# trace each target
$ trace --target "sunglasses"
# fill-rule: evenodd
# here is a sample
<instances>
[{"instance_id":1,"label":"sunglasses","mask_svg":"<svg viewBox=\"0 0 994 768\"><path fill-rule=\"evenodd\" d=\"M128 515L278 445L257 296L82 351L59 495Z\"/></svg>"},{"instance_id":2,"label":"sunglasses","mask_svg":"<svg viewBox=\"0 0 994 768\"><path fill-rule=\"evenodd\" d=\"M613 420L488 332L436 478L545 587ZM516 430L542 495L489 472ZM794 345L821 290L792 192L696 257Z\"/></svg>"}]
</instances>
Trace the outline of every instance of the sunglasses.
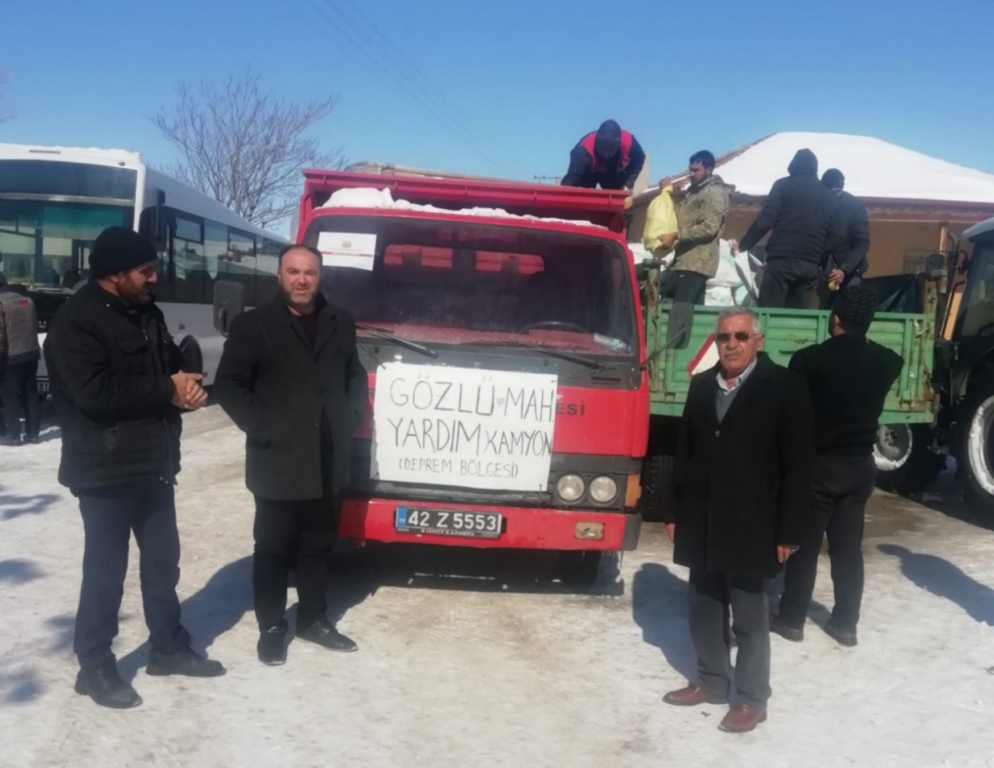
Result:
<instances>
[{"instance_id":1,"label":"sunglasses","mask_svg":"<svg viewBox=\"0 0 994 768\"><path fill-rule=\"evenodd\" d=\"M730 342L732 338L741 343L747 342L752 338L759 335L750 333L749 332L739 331L740 332L730 333L724 332L715 334L715 341L720 344L726 344Z\"/></svg>"}]
</instances>

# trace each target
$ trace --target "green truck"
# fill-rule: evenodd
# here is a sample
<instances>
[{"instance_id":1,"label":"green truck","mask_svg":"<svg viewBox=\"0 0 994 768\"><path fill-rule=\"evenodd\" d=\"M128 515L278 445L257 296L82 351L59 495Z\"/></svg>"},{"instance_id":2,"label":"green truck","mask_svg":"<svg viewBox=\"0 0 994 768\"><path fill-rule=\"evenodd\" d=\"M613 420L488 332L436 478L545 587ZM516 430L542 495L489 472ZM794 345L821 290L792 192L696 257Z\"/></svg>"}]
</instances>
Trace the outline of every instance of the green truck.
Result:
<instances>
[{"instance_id":1,"label":"green truck","mask_svg":"<svg viewBox=\"0 0 994 768\"><path fill-rule=\"evenodd\" d=\"M657 274L647 263L643 269L643 303L646 325L651 421L649 446L643 479L643 514L646 520L661 520L664 491L672 472L679 418L684 408L692 374L711 367L717 360L712 337L721 308L681 306L660 300L655 289ZM924 461L935 466L936 474L945 457L931 449L913 463L903 456L900 436L908 429L932 430L939 399L933 389L933 357L942 274L941 270L923 276L919 311L879 312L868 334L873 340L897 352L906 361L902 373L887 399L875 454L883 483L898 486L911 467ZM787 365L792 354L799 349L825 340L829 333L829 311L757 309L765 334L765 350L776 363Z\"/></svg>"}]
</instances>

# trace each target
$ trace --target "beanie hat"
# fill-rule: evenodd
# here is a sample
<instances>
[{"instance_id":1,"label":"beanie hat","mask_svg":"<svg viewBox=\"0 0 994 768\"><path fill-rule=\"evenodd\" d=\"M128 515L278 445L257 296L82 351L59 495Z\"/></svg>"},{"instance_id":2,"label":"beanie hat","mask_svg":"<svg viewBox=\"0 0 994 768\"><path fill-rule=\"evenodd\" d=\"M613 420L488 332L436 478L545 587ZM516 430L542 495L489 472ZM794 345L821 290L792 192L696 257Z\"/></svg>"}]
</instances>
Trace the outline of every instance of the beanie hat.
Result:
<instances>
[{"instance_id":1,"label":"beanie hat","mask_svg":"<svg viewBox=\"0 0 994 768\"><path fill-rule=\"evenodd\" d=\"M595 140L595 150L596 154L602 157L607 158L613 157L620 148L622 131L620 126L615 120L606 120L598 129Z\"/></svg>"},{"instance_id":2,"label":"beanie hat","mask_svg":"<svg viewBox=\"0 0 994 768\"><path fill-rule=\"evenodd\" d=\"M832 313L845 322L861 328L868 328L873 320L877 304L876 296L872 290L858 286L851 286L842 290L836 298L832 306Z\"/></svg>"},{"instance_id":3,"label":"beanie hat","mask_svg":"<svg viewBox=\"0 0 994 768\"><path fill-rule=\"evenodd\" d=\"M840 170L833 168L826 171L825 172L822 177L822 182L828 189L833 190L842 189L844 186L845 178Z\"/></svg>"},{"instance_id":4,"label":"beanie hat","mask_svg":"<svg viewBox=\"0 0 994 768\"><path fill-rule=\"evenodd\" d=\"M156 261L157 253L151 242L132 230L122 227L110 227L101 232L96 239L89 260L92 277L98 279L130 270L147 263Z\"/></svg>"}]
</instances>

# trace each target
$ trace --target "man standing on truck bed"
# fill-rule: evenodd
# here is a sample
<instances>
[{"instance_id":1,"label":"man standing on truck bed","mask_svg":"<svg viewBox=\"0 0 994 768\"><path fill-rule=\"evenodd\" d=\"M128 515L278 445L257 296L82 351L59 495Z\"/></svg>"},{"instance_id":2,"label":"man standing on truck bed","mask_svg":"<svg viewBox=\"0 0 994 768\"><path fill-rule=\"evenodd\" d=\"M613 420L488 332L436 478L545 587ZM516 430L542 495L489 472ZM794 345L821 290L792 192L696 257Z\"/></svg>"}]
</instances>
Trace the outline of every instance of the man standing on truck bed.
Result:
<instances>
[{"instance_id":1,"label":"man standing on truck bed","mask_svg":"<svg viewBox=\"0 0 994 768\"><path fill-rule=\"evenodd\" d=\"M848 286L856 286L861 282L862 276L868 267L867 256L870 245L870 227L866 205L859 199L844 190L845 178L841 171L833 168L826 171L822 178L823 185L838 198L839 213L844 231L844 239L830 256L828 280L840 290Z\"/></svg>"},{"instance_id":2,"label":"man standing on truck bed","mask_svg":"<svg viewBox=\"0 0 994 768\"><path fill-rule=\"evenodd\" d=\"M836 198L818 179L818 159L809 149L798 150L788 168L789 176L775 182L759 214L739 243L733 246L733 252L749 251L772 229L766 249L766 265L757 304L761 307L811 309L818 281L823 274L826 259L842 242L844 237Z\"/></svg>"},{"instance_id":3,"label":"man standing on truck bed","mask_svg":"<svg viewBox=\"0 0 994 768\"><path fill-rule=\"evenodd\" d=\"M146 673L160 676L216 677L226 673L221 663L200 657L190 646L190 637L181 624L181 609L176 589L179 578L180 546L173 490L180 467L181 409L193 410L207 403L198 374L180 372L181 356L150 293L157 280L155 247L129 228L111 227L96 237L90 258L92 280L72 295L54 314L44 346L47 369L51 377L53 401L63 434L59 481L78 497L84 532L83 573L73 646L81 668L74 689L102 706L121 709L138 706L143 700L118 672L112 650L128 565L129 541L133 532L139 548L142 599L151 648Z\"/></svg>"},{"instance_id":4,"label":"man standing on truck bed","mask_svg":"<svg viewBox=\"0 0 994 768\"><path fill-rule=\"evenodd\" d=\"M257 650L260 661L271 666L285 663L288 625L285 619L289 569L295 566L299 599L296 636L334 651L356 651L355 643L337 631L327 617L326 593L329 585L329 561L336 538L342 494L349 480L352 438L362 421L368 401L367 375L357 357L355 323L349 314L329 304L319 292L322 256L315 248L291 244L280 253L278 277L281 291L274 301L234 318L216 376L215 391L220 404L246 436L246 485L255 496L253 575L254 606L260 634Z\"/></svg>"},{"instance_id":5,"label":"man standing on truck bed","mask_svg":"<svg viewBox=\"0 0 994 768\"><path fill-rule=\"evenodd\" d=\"M849 287L840 292L834 303L830 323L831 337L821 344L802 349L791 356L790 369L804 376L810 389L814 411L816 460L809 521L799 552L786 565L785 584L778 617L771 618L771 629L789 640L800 642L815 584L818 558L823 538L827 531L835 604L825 631L845 647L857 645L856 632L864 583L862 547L865 505L875 486L876 468L872 451L885 398L902 370L903 360L898 354L866 338L876 307L875 293L863 287Z\"/></svg>"},{"instance_id":6,"label":"man standing on truck bed","mask_svg":"<svg viewBox=\"0 0 994 768\"><path fill-rule=\"evenodd\" d=\"M645 162L645 152L632 134L623 130L615 120L608 120L601 125L597 132L588 134L571 151L568 171L562 182L563 186L595 188L599 185L602 189L617 190L625 189L632 190Z\"/></svg>"},{"instance_id":7,"label":"man standing on truck bed","mask_svg":"<svg viewBox=\"0 0 994 768\"><path fill-rule=\"evenodd\" d=\"M671 499L664 511L676 563L690 568L689 625L698 660L698 679L684 688L667 694L663 701L676 706L729 703L731 680L729 610L738 649L735 671L736 700L719 727L727 732L749 732L765 719L770 690L769 612L766 587L800 542L809 498L813 448L810 400L804 381L760 352L764 339L758 317L747 308L729 308L720 313L715 336L721 362L716 367L692 378L680 427Z\"/></svg>"},{"instance_id":8,"label":"man standing on truck bed","mask_svg":"<svg viewBox=\"0 0 994 768\"><path fill-rule=\"evenodd\" d=\"M675 302L703 303L707 281L715 276L719 263L719 242L725 226L729 203L727 191L720 177L714 176L715 158L711 152L701 151L694 154L689 161L690 187L685 190L673 189L678 230L674 251L674 263L667 273L668 289L663 295L671 295Z\"/></svg>"}]
</instances>

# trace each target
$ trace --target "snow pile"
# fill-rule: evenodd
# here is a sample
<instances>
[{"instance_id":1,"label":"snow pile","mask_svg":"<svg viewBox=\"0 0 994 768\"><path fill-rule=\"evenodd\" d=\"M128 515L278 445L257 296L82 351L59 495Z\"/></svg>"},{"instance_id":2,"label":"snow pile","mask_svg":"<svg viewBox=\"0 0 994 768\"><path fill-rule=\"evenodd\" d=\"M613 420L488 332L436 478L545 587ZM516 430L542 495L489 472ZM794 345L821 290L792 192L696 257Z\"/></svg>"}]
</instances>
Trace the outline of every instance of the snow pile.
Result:
<instances>
[{"instance_id":1,"label":"snow pile","mask_svg":"<svg viewBox=\"0 0 994 768\"><path fill-rule=\"evenodd\" d=\"M384 209L474 217L508 219L538 222L566 224L602 229L607 229L588 221L538 217L529 215L520 215L512 214L503 209L478 207L455 210L445 209L430 205L415 204L405 200L394 200L389 189L363 188L337 190L332 194L329 200L317 209L350 208Z\"/></svg>"}]
</instances>

